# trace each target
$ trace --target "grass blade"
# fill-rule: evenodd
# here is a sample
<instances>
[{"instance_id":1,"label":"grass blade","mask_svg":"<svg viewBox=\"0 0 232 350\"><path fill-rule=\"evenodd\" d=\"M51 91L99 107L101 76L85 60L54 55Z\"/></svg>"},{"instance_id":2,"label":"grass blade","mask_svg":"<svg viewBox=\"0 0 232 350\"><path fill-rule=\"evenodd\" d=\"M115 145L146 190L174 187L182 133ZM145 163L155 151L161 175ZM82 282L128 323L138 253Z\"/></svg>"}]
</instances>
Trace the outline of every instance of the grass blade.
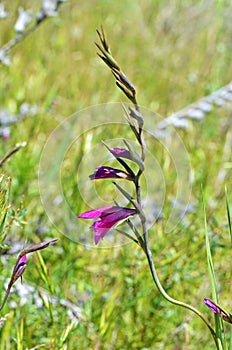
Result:
<instances>
[{"instance_id":1,"label":"grass blade","mask_svg":"<svg viewBox=\"0 0 232 350\"><path fill-rule=\"evenodd\" d=\"M202 195L203 207L204 215L205 235L206 253L207 257L208 269L211 283L212 299L214 302L218 304L217 287L216 282L216 278L214 269L213 262L210 245L209 236L207 225L206 212L204 197L203 190L202 191ZM220 340L222 345L222 349L226 350L226 346L225 341L223 336L224 332L224 326L221 317L215 314L215 329L217 336Z\"/></svg>"},{"instance_id":2,"label":"grass blade","mask_svg":"<svg viewBox=\"0 0 232 350\"><path fill-rule=\"evenodd\" d=\"M229 350L232 350L232 329L231 327L230 334L230 339Z\"/></svg>"},{"instance_id":3,"label":"grass blade","mask_svg":"<svg viewBox=\"0 0 232 350\"><path fill-rule=\"evenodd\" d=\"M228 197L227 188L225 187L226 203L227 214L228 222L229 230L231 241L232 244L232 229L231 222L230 213L230 209Z\"/></svg>"}]
</instances>

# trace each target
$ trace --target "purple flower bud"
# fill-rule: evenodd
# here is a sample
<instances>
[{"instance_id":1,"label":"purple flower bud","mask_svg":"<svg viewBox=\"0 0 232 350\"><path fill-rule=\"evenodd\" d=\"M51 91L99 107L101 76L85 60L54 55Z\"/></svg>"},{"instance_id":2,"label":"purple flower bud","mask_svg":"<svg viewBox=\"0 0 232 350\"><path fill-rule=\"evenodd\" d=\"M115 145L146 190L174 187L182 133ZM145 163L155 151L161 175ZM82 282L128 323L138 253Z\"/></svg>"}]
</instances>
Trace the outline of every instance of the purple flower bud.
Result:
<instances>
[{"instance_id":1,"label":"purple flower bud","mask_svg":"<svg viewBox=\"0 0 232 350\"><path fill-rule=\"evenodd\" d=\"M96 169L95 173L89 176L91 180L101 179L108 178L114 178L123 179L132 180L132 179L131 175L119 169L112 168L107 166L101 166Z\"/></svg>"},{"instance_id":2,"label":"purple flower bud","mask_svg":"<svg viewBox=\"0 0 232 350\"><path fill-rule=\"evenodd\" d=\"M224 321L231 323L232 323L232 317L231 315L226 313L221 307L216 304L211 300L207 298L205 298L204 301L205 305L213 311L213 312L219 316L221 315Z\"/></svg>"},{"instance_id":3,"label":"purple flower bud","mask_svg":"<svg viewBox=\"0 0 232 350\"><path fill-rule=\"evenodd\" d=\"M26 260L26 255L25 255L21 257L16 267L14 275L14 282L20 277L21 277L26 268L27 265Z\"/></svg>"},{"instance_id":4,"label":"purple flower bud","mask_svg":"<svg viewBox=\"0 0 232 350\"><path fill-rule=\"evenodd\" d=\"M123 158L127 159L132 160L132 158L130 152L128 150L119 148L114 148L109 151L117 158Z\"/></svg>"},{"instance_id":5,"label":"purple flower bud","mask_svg":"<svg viewBox=\"0 0 232 350\"><path fill-rule=\"evenodd\" d=\"M0 311L1 311L5 304L7 300L10 293L10 291L13 285L17 280L20 276L21 277L25 270L27 265L26 259L26 255L33 252L46 248L51 244L55 243L58 239L59 238L55 238L49 240L45 242L41 242L36 244L34 244L27 248L25 248L21 251L19 256L14 267L10 280L8 284L8 285L2 304L0 304Z\"/></svg>"},{"instance_id":6,"label":"purple flower bud","mask_svg":"<svg viewBox=\"0 0 232 350\"><path fill-rule=\"evenodd\" d=\"M95 239L95 243L96 245L99 241L101 237L102 239L110 229L115 225L121 221L127 219L128 217L136 214L136 210L134 209L120 207L114 206L107 206L88 211L83 213L78 216L78 218L89 219L101 218L100 219L100 220L94 222L92 226L91 227L94 231Z\"/></svg>"}]
</instances>

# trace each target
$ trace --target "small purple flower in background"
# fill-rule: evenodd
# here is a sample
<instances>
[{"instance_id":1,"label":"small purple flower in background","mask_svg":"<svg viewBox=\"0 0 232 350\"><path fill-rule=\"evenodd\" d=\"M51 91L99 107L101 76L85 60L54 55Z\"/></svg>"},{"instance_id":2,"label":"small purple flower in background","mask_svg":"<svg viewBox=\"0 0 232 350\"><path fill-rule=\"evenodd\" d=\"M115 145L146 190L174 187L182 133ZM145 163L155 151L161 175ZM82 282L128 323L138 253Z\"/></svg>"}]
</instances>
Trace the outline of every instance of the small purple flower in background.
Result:
<instances>
[{"instance_id":1,"label":"small purple flower in background","mask_svg":"<svg viewBox=\"0 0 232 350\"><path fill-rule=\"evenodd\" d=\"M26 268L27 264L26 259L26 255L25 255L21 257L16 267L15 273L14 276L14 283L20 276L22 279L22 275Z\"/></svg>"},{"instance_id":2,"label":"small purple flower in background","mask_svg":"<svg viewBox=\"0 0 232 350\"><path fill-rule=\"evenodd\" d=\"M110 152L117 158L123 158L127 159L132 160L132 158L130 152L128 150L119 148L112 148L114 149L110 149Z\"/></svg>"},{"instance_id":3,"label":"small purple flower in background","mask_svg":"<svg viewBox=\"0 0 232 350\"><path fill-rule=\"evenodd\" d=\"M129 180L133 180L131 175L121 170L106 166L101 166L97 168L94 174L93 174L88 177L92 180L97 179L112 178L125 179Z\"/></svg>"},{"instance_id":4,"label":"small purple flower in background","mask_svg":"<svg viewBox=\"0 0 232 350\"><path fill-rule=\"evenodd\" d=\"M22 280L22 274L23 274L25 270L27 265L26 260L26 255L23 255L22 257L17 260L16 264L12 273L11 279L10 279L7 290L6 291L5 296L0 307L0 311L1 311L5 304L7 300L11 289L14 283L21 277Z\"/></svg>"},{"instance_id":5,"label":"small purple flower in background","mask_svg":"<svg viewBox=\"0 0 232 350\"><path fill-rule=\"evenodd\" d=\"M91 227L94 231L95 239L95 243L96 245L99 241L101 237L102 239L110 229L115 225L121 221L127 219L128 217L136 214L136 210L134 209L127 208L115 206L106 206L100 208L88 211L83 213L78 216L78 218L89 219L94 219L99 218L100 220L94 222Z\"/></svg>"},{"instance_id":6,"label":"small purple flower in background","mask_svg":"<svg viewBox=\"0 0 232 350\"><path fill-rule=\"evenodd\" d=\"M7 300L10 293L12 287L19 277L22 277L22 275L26 268L27 264L26 259L26 255L33 252L47 248L50 245L57 242L59 238L54 238L44 242L37 243L32 245L27 248L24 248L20 253L17 260L12 273L4 298L1 304L0 305L0 311L1 311L5 304Z\"/></svg>"},{"instance_id":7,"label":"small purple flower in background","mask_svg":"<svg viewBox=\"0 0 232 350\"><path fill-rule=\"evenodd\" d=\"M1 128L0 126L0 134L2 137L2 139L5 143L9 138L10 133L10 129L9 127L5 127Z\"/></svg>"},{"instance_id":8,"label":"small purple flower in background","mask_svg":"<svg viewBox=\"0 0 232 350\"><path fill-rule=\"evenodd\" d=\"M207 298L205 298L204 301L205 305L213 311L213 312L219 316L221 315L224 321L231 323L232 323L232 315L226 313L221 307L216 304L211 300Z\"/></svg>"}]
</instances>

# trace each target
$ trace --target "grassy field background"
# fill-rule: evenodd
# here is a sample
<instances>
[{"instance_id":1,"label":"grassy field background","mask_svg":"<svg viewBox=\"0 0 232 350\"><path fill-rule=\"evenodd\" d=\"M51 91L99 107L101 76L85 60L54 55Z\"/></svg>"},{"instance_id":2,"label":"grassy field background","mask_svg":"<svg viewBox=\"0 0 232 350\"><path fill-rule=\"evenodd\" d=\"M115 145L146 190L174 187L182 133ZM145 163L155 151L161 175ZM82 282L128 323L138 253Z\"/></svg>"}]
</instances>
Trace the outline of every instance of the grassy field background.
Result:
<instances>
[{"instance_id":1,"label":"grassy field background","mask_svg":"<svg viewBox=\"0 0 232 350\"><path fill-rule=\"evenodd\" d=\"M229 83L232 75L231 50L232 24L230 16L232 5L229 1L119 1L69 1L60 7L59 16L50 18L22 42L11 50L12 65L8 66L0 65L0 105L11 113L17 113L23 101L38 106L38 113L12 126L10 136L7 142L0 141L0 159L17 143L27 141L27 146L14 155L1 169L5 175L12 178L10 201L15 208L19 208L21 201L28 211L24 218L26 224L12 226L6 241L15 250L1 250L1 294L3 298L4 283L10 276L17 254L27 240L28 244L54 237L61 238L56 245L30 257L23 284L28 284L44 296L41 308L36 303L32 291L24 304L19 293L11 293L8 303L2 311L1 317L7 316L0 330L0 348L5 350L42 348L47 349L155 349L175 350L212 349L214 345L209 333L201 321L189 312L170 305L158 294L148 270L146 260L139 248L132 244L110 249L89 249L66 238L51 224L41 203L38 184L38 168L42 150L49 135L58 124L73 113L93 105L118 101L127 101L115 85L109 71L96 55L96 29L103 23L113 53L127 75L137 88L139 104L165 117L189 104ZM232 201L231 162L231 106L228 102L223 108L216 107L201 121L193 121L188 129L179 131L189 155L193 172L192 187L192 198L196 209L171 232L165 234L163 229L170 209L170 198L173 193L173 169L162 154L157 156L165 175L166 195L163 220L153 227L150 233L152 250L160 278L169 294L196 306L213 322L213 316L203 303L203 298L211 296L210 282L207 267L204 232L204 215L202 204L201 185L205 194L207 220L220 298L223 306L231 310L231 250L226 208L225 185L227 186L229 203ZM15 1L6 8L11 12L10 17L1 21L1 46L14 36L13 25L17 17L18 6L39 10L38 1ZM66 299L81 309L77 316L59 301ZM85 209L81 197L76 196L76 214ZM70 173L63 185L68 190L72 187L74 174ZM225 173L224 179L219 180L222 169ZM71 201L75 206L75 190ZM42 258L48 268L44 272ZM226 325L225 333L228 337L229 331ZM94 171L89 164L89 174Z\"/></svg>"}]
</instances>

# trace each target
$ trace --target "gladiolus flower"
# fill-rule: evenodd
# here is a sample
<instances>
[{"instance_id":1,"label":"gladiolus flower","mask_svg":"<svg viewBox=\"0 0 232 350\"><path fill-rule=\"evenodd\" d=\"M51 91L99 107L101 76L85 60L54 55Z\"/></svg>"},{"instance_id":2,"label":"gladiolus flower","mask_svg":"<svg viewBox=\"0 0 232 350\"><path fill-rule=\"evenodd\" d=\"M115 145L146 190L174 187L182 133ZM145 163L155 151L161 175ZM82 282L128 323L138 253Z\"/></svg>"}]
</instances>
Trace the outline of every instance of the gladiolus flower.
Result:
<instances>
[{"instance_id":1,"label":"gladiolus flower","mask_svg":"<svg viewBox=\"0 0 232 350\"><path fill-rule=\"evenodd\" d=\"M78 218L89 219L94 219L99 218L100 220L94 222L91 227L94 231L95 239L95 243L96 245L99 241L101 237L102 239L110 229L117 224L123 220L127 219L128 217L136 214L136 210L134 209L127 208L115 206L106 206L100 208L88 211L83 213L78 216Z\"/></svg>"},{"instance_id":2,"label":"gladiolus flower","mask_svg":"<svg viewBox=\"0 0 232 350\"><path fill-rule=\"evenodd\" d=\"M204 302L208 308L210 308L213 312L219 316L221 315L224 321L231 323L232 323L232 316L231 314L227 314L221 307L216 304L211 300L205 297Z\"/></svg>"},{"instance_id":3,"label":"gladiolus flower","mask_svg":"<svg viewBox=\"0 0 232 350\"><path fill-rule=\"evenodd\" d=\"M131 175L121 170L106 166L101 166L97 168L94 174L93 174L88 177L92 180L98 179L113 178L123 179L132 180L132 179Z\"/></svg>"}]
</instances>

